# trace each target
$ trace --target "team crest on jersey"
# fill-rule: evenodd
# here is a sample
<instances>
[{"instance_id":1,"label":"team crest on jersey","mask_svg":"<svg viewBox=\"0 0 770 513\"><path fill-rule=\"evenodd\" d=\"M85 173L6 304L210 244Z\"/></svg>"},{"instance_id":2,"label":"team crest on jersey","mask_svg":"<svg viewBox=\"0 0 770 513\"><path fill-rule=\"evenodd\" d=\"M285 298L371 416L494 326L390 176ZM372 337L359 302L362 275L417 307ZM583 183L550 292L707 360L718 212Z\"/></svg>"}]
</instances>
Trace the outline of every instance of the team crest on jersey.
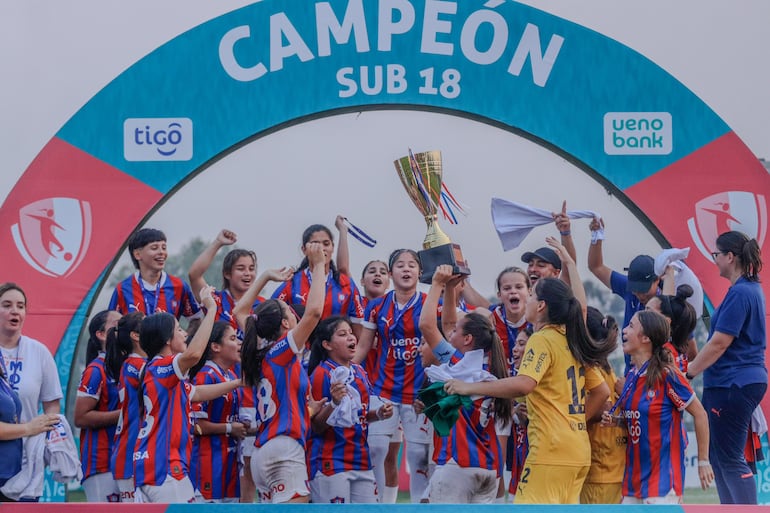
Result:
<instances>
[{"instance_id":1,"label":"team crest on jersey","mask_svg":"<svg viewBox=\"0 0 770 513\"><path fill-rule=\"evenodd\" d=\"M11 227L12 236L19 252L27 263L42 274L53 277L63 277L72 273L79 265L87 252L90 243L92 228L91 206L88 202L72 198L47 198L29 204L19 209L19 221Z\"/></svg>"},{"instance_id":2,"label":"team crest on jersey","mask_svg":"<svg viewBox=\"0 0 770 513\"><path fill-rule=\"evenodd\" d=\"M717 250L715 243L717 237L722 233L733 230L740 231L757 240L760 247L764 244L767 228L767 208L765 196L744 191L729 191L712 195L702 199L695 204L695 215L687 221L689 232L695 244L704 257L711 259L711 254Z\"/></svg>"},{"instance_id":3,"label":"team crest on jersey","mask_svg":"<svg viewBox=\"0 0 770 513\"><path fill-rule=\"evenodd\" d=\"M651 389L647 393L647 397L650 399L654 399L656 395L656 391Z\"/></svg>"}]
</instances>

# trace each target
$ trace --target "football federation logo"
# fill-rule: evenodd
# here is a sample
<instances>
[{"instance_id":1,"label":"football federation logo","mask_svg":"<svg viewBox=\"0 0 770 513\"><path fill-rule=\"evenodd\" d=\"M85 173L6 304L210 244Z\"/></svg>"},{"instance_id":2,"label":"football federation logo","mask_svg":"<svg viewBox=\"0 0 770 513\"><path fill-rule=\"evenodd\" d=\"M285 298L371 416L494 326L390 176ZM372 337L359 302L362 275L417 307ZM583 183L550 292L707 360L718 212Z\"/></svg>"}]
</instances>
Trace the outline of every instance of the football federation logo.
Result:
<instances>
[{"instance_id":1,"label":"football federation logo","mask_svg":"<svg viewBox=\"0 0 770 513\"><path fill-rule=\"evenodd\" d=\"M31 203L20 209L18 223L11 227L12 235L17 248L24 259L30 266L45 275L53 277L63 277L72 273L78 266L87 252L91 237L92 219L90 203L72 198L48 198Z\"/></svg>"},{"instance_id":2,"label":"football federation logo","mask_svg":"<svg viewBox=\"0 0 770 513\"><path fill-rule=\"evenodd\" d=\"M733 230L740 231L757 240L760 247L763 245L767 228L767 208L765 196L744 191L731 191L715 194L701 200L695 204L695 215L687 221L689 232L695 244L704 257L711 260L711 253L716 251L716 238L722 233Z\"/></svg>"}]
</instances>

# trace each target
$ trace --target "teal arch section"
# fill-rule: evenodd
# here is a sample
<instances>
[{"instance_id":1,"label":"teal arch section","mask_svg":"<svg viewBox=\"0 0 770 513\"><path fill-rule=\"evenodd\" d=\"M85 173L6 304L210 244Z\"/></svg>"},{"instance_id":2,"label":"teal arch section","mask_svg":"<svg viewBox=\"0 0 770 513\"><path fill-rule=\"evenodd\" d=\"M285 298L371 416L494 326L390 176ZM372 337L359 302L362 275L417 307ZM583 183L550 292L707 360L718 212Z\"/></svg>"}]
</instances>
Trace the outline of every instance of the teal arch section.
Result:
<instances>
[{"instance_id":1,"label":"teal arch section","mask_svg":"<svg viewBox=\"0 0 770 513\"><path fill-rule=\"evenodd\" d=\"M576 158L622 190L637 183L729 131L725 123L680 82L642 55L600 34L532 8L511 1L405 1L377 2L354 0L309 3L296 1L262 1L209 21L166 43L125 71L84 106L56 136L164 193L219 153L268 129L288 122L334 110L390 107L446 109L487 119L529 134ZM191 160L159 162L126 161L124 154L123 120L127 118L181 118L193 121L194 149ZM602 116L608 112L667 112L672 118L673 149L665 155L645 155L641 158L605 154ZM254 79L236 79L224 66L219 47L224 46L223 52L244 69L265 65L266 74ZM382 87L362 92L359 78L363 69L371 86L379 69L384 74ZM358 93L351 95L341 76L359 81ZM327 27L348 26L336 40ZM387 70L397 74L394 86L387 87ZM412 23L394 29L405 18Z\"/></svg>"}]
</instances>

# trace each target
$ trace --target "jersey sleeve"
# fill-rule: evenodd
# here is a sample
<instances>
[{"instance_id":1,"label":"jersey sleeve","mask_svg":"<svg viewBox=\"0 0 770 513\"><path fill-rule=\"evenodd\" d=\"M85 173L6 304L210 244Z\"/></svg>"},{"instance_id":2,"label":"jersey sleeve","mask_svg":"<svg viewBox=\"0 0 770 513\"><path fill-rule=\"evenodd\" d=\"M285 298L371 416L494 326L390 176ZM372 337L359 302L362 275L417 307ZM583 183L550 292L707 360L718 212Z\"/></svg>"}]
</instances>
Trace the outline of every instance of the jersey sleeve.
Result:
<instances>
[{"instance_id":1,"label":"jersey sleeve","mask_svg":"<svg viewBox=\"0 0 770 513\"><path fill-rule=\"evenodd\" d=\"M349 280L350 284L351 296L347 314L353 323L363 323L365 312L360 293L356 285L353 280Z\"/></svg>"},{"instance_id":2,"label":"jersey sleeve","mask_svg":"<svg viewBox=\"0 0 770 513\"><path fill-rule=\"evenodd\" d=\"M592 390L606 382L599 368L592 366L585 366L585 389L588 391Z\"/></svg>"},{"instance_id":3,"label":"jersey sleeve","mask_svg":"<svg viewBox=\"0 0 770 513\"><path fill-rule=\"evenodd\" d=\"M77 392L77 397L89 397L98 400L100 396L104 381L104 377L100 371L99 367L92 363L87 366L82 375L80 383Z\"/></svg>"},{"instance_id":4,"label":"jersey sleeve","mask_svg":"<svg viewBox=\"0 0 770 513\"><path fill-rule=\"evenodd\" d=\"M188 319L202 318L203 314L200 306L195 298L190 286L187 282L183 282L183 289L181 301L181 315Z\"/></svg>"},{"instance_id":5,"label":"jersey sleeve","mask_svg":"<svg viewBox=\"0 0 770 513\"><path fill-rule=\"evenodd\" d=\"M666 388L666 393L669 398L677 409L681 411L685 409L695 397L694 393L689 382L683 374L677 370L670 370L665 374Z\"/></svg>"},{"instance_id":6,"label":"jersey sleeve","mask_svg":"<svg viewBox=\"0 0 770 513\"><path fill-rule=\"evenodd\" d=\"M530 377L539 383L546 371L550 368L552 356L550 349L547 344L545 337L537 333L531 336L527 342L518 374Z\"/></svg>"},{"instance_id":7,"label":"jersey sleeve","mask_svg":"<svg viewBox=\"0 0 770 513\"><path fill-rule=\"evenodd\" d=\"M41 345L40 350L40 356L42 375L42 382L40 396L40 401L45 402L62 399L63 395L56 364L48 349Z\"/></svg>"},{"instance_id":8,"label":"jersey sleeve","mask_svg":"<svg viewBox=\"0 0 770 513\"><path fill-rule=\"evenodd\" d=\"M736 337L740 334L745 322L747 316L752 311L745 295L737 294L729 290L719 308L720 310L717 321L713 327L714 332L718 331L734 337Z\"/></svg>"},{"instance_id":9,"label":"jersey sleeve","mask_svg":"<svg viewBox=\"0 0 770 513\"><path fill-rule=\"evenodd\" d=\"M290 297L291 299L291 281L287 281L278 286L278 287L274 292L271 297L273 299L278 299L283 301L287 303L287 304L291 304Z\"/></svg>"},{"instance_id":10,"label":"jersey sleeve","mask_svg":"<svg viewBox=\"0 0 770 513\"><path fill-rule=\"evenodd\" d=\"M118 284L113 291L108 307L108 310L113 310L118 311L118 289L119 291L120 284Z\"/></svg>"},{"instance_id":11,"label":"jersey sleeve","mask_svg":"<svg viewBox=\"0 0 770 513\"><path fill-rule=\"evenodd\" d=\"M610 282L612 292L617 295L622 297L626 296L628 279L626 275L617 272L613 270L611 273Z\"/></svg>"}]
</instances>

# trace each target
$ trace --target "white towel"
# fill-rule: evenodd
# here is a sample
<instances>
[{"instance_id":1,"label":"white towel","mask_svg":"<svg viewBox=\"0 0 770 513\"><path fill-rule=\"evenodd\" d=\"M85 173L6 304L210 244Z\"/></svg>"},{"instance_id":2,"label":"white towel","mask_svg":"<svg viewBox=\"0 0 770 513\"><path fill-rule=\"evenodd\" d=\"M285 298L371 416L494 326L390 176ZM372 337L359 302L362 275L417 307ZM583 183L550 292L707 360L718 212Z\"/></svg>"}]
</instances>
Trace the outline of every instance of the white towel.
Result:
<instances>
[{"instance_id":1,"label":"white towel","mask_svg":"<svg viewBox=\"0 0 770 513\"><path fill-rule=\"evenodd\" d=\"M491 212L493 223L503 246L503 250L506 251L517 248L533 228L554 222L551 211L541 209L497 198L491 198ZM588 210L569 210L566 215L571 219L588 218L601 218L599 213ZM604 238L603 229L591 234L593 238Z\"/></svg>"},{"instance_id":2,"label":"white towel","mask_svg":"<svg viewBox=\"0 0 770 513\"><path fill-rule=\"evenodd\" d=\"M498 379L494 375L483 369L484 359L484 353L483 348L466 352L461 360L457 363L453 365L446 363L439 365L432 365L425 369L426 374L432 382L445 382L451 379L456 379L462 381L471 383L483 381L490 381Z\"/></svg>"},{"instance_id":3,"label":"white towel","mask_svg":"<svg viewBox=\"0 0 770 513\"><path fill-rule=\"evenodd\" d=\"M331 373L331 384L345 383L347 387L347 394L342 398L340 402L334 409L326 421L329 426L348 428L360 423L360 414L362 407L361 397L359 392L352 384L355 379L354 370L350 367L340 365L333 369Z\"/></svg>"},{"instance_id":4,"label":"white towel","mask_svg":"<svg viewBox=\"0 0 770 513\"><path fill-rule=\"evenodd\" d=\"M36 498L42 496L44 485L44 472L45 464L44 460L45 444L45 432L34 436L24 438L24 447L22 465L21 471L8 480L0 490L4 495L15 500L22 498Z\"/></svg>"},{"instance_id":5,"label":"white towel","mask_svg":"<svg viewBox=\"0 0 770 513\"><path fill-rule=\"evenodd\" d=\"M690 247L681 249L677 248L672 248L664 250L655 258L654 269L655 274L660 276L664 273L667 266L671 265L675 270L674 280L676 287L683 284L687 284L691 286L693 290L693 295L686 300L692 305L696 312L697 318L701 318L703 311L703 289L700 282L692 270L682 261L689 255Z\"/></svg>"},{"instance_id":6,"label":"white towel","mask_svg":"<svg viewBox=\"0 0 770 513\"><path fill-rule=\"evenodd\" d=\"M761 437L764 434L768 432L768 427L766 419L761 406L757 406L752 414L751 421L751 430Z\"/></svg>"},{"instance_id":7,"label":"white towel","mask_svg":"<svg viewBox=\"0 0 770 513\"><path fill-rule=\"evenodd\" d=\"M49 467L53 475L54 480L61 483L68 483L74 480L81 481L83 476L77 448L75 444L70 425L63 415L59 415L59 423L55 424L53 430L47 433L45 444L45 462Z\"/></svg>"}]
</instances>

